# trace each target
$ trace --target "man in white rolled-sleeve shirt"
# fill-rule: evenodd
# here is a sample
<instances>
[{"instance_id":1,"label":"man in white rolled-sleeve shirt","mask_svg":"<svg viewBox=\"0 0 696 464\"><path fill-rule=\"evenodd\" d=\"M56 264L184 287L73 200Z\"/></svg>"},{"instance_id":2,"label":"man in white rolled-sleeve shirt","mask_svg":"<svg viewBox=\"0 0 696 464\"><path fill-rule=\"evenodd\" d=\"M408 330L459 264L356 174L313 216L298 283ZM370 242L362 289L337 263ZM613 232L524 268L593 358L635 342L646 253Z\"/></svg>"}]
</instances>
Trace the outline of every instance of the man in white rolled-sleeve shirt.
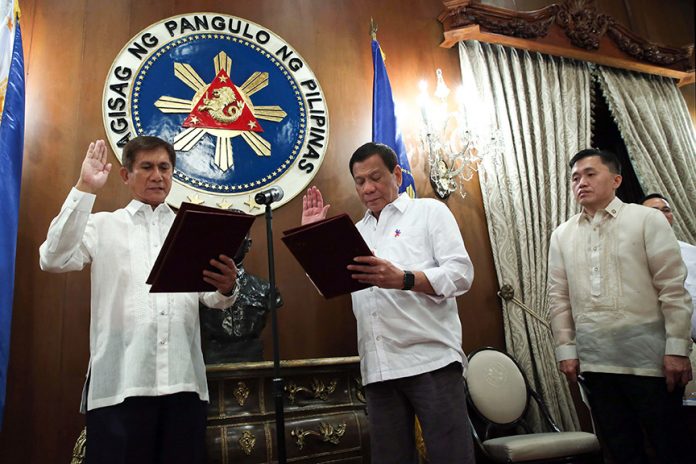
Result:
<instances>
[{"instance_id":1,"label":"man in white rolled-sleeve shirt","mask_svg":"<svg viewBox=\"0 0 696 464\"><path fill-rule=\"evenodd\" d=\"M620 163L613 153L588 148L576 154L570 161L572 191L583 210L558 227L552 234L549 253L548 284L551 322L560 369L572 383L582 373L589 391L588 398L601 440L617 463L642 463L647 461L643 440L644 431L661 462L673 464L691 462L687 448L686 427L681 406L684 387L692 377L688 355L691 349L690 331L691 301L683 286L686 272L676 239L663 215L654 210L633 204L625 204L614 195L622 180Z\"/></svg>"},{"instance_id":2,"label":"man in white rolled-sleeve shirt","mask_svg":"<svg viewBox=\"0 0 696 464\"><path fill-rule=\"evenodd\" d=\"M455 297L468 291L473 281L473 266L464 245L456 220L445 205L433 199L412 199L398 192L403 176L394 151L384 144L367 143L356 150L349 163L358 196L367 209L363 219L355 225L375 255L354 258L356 263L348 266L355 279L374 286L352 294L353 309L357 322L362 378L367 398L371 440L372 462L382 464L408 464L418 462L414 439L414 415L420 422L430 464L474 463L473 448L466 412L466 397L462 375L466 360L462 347L462 331ZM304 197L302 225L325 219L329 205L325 205L318 189L312 186Z\"/></svg>"},{"instance_id":3,"label":"man in white rolled-sleeve shirt","mask_svg":"<svg viewBox=\"0 0 696 464\"><path fill-rule=\"evenodd\" d=\"M100 464L203 463L205 459L206 404L208 393L200 339L198 298L209 307L222 308L230 306L236 298L236 268L232 259L224 255L212 257L210 263L218 272L204 271L202 279L218 289L214 293L150 293L146 278L176 215L164 202L170 190L176 154L171 144L156 137L140 136L129 141L123 149L121 178L130 190L132 200L125 208L112 212L91 213L97 192L105 185L112 166L108 161L105 143L101 140L91 143L83 162L78 182L69 194L59 214L51 223L46 241L40 246L40 264L42 269L51 272L75 271L91 265L90 359L82 406L87 415L87 462Z\"/></svg>"}]
</instances>

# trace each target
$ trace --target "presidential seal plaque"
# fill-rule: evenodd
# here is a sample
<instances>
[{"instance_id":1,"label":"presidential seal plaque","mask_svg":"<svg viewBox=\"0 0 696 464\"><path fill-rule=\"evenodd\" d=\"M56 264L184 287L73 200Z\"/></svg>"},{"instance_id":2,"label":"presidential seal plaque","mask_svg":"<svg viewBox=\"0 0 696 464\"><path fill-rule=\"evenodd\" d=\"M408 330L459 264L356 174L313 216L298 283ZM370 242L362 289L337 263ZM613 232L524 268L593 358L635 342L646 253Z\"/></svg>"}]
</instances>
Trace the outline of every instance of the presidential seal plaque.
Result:
<instances>
[{"instance_id":1,"label":"presidential seal plaque","mask_svg":"<svg viewBox=\"0 0 696 464\"><path fill-rule=\"evenodd\" d=\"M122 148L130 138L140 135L156 135L172 143L178 154L172 190L166 202L175 207L184 201L227 209L234 208L253 214L262 214L263 208L254 201L255 193L273 186L280 186L286 193L281 201L273 204L274 208L282 205L304 190L317 172L325 156L329 133L329 117L324 95L317 79L305 60L288 43L268 29L245 19L216 13L193 13L167 18L140 31L125 45L114 61L106 79L103 95L103 120L109 143L120 162Z\"/></svg>"}]
</instances>

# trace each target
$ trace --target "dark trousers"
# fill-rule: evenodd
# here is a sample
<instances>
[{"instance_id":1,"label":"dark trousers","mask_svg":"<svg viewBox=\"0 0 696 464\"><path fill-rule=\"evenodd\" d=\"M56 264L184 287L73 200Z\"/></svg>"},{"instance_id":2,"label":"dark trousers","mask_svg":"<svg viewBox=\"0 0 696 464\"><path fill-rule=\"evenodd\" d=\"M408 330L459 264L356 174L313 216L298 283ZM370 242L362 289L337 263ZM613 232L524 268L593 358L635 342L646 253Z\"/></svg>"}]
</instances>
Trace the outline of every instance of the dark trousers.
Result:
<instances>
[{"instance_id":1,"label":"dark trousers","mask_svg":"<svg viewBox=\"0 0 696 464\"><path fill-rule=\"evenodd\" d=\"M372 464L409 464L418 462L414 436L415 414L420 422L428 458L430 464L474 464L474 455L472 437L467 417L466 396L460 363L454 363L441 369L410 377L369 384L365 387L368 409Z\"/></svg>"},{"instance_id":2,"label":"dark trousers","mask_svg":"<svg viewBox=\"0 0 696 464\"><path fill-rule=\"evenodd\" d=\"M163 396L149 397L129 397L122 404L95 409L87 412L86 421L87 431L86 464L203 464L205 460L206 403L200 400L196 393L187 392Z\"/></svg>"},{"instance_id":3,"label":"dark trousers","mask_svg":"<svg viewBox=\"0 0 696 464\"><path fill-rule=\"evenodd\" d=\"M644 433L648 439L660 464L692 463L694 458L688 447L693 446L693 437L689 439L685 415L682 404L683 388L678 388L669 394L664 378L629 375L597 373L583 373L589 393L588 397L600 439L607 448L614 461L620 464L641 464L650 462L647 457L644 444Z\"/></svg>"}]
</instances>

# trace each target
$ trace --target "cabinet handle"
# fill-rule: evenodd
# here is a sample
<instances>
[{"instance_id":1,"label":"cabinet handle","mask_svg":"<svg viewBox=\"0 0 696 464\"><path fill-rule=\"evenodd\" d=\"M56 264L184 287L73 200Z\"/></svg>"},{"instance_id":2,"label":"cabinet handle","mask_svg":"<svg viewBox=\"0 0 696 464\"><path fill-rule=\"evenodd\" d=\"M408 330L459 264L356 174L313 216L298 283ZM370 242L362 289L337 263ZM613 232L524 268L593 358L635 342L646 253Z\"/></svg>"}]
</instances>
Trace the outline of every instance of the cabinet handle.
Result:
<instances>
[{"instance_id":1,"label":"cabinet handle","mask_svg":"<svg viewBox=\"0 0 696 464\"><path fill-rule=\"evenodd\" d=\"M252 433L248 431L244 431L238 441L240 446L246 455L250 456L252 453L256 443L256 439Z\"/></svg>"},{"instance_id":2,"label":"cabinet handle","mask_svg":"<svg viewBox=\"0 0 696 464\"><path fill-rule=\"evenodd\" d=\"M295 442L300 451L302 450L305 444L305 438L309 436L317 436L322 442L326 442L338 445L341 437L345 434L346 428L347 426L345 422L334 426L325 422L321 422L319 426L319 431L308 430L306 431L301 428L296 428L291 431L291 436L295 437Z\"/></svg>"},{"instance_id":3,"label":"cabinet handle","mask_svg":"<svg viewBox=\"0 0 696 464\"><path fill-rule=\"evenodd\" d=\"M243 381L239 381L233 391L233 395L241 408L243 406L250 393L249 389Z\"/></svg>"},{"instance_id":4,"label":"cabinet handle","mask_svg":"<svg viewBox=\"0 0 696 464\"><path fill-rule=\"evenodd\" d=\"M364 385L363 387L361 377L356 377L352 379L355 382L356 386L356 398L361 402L365 404L366 404L366 399L364 389Z\"/></svg>"},{"instance_id":5,"label":"cabinet handle","mask_svg":"<svg viewBox=\"0 0 696 464\"><path fill-rule=\"evenodd\" d=\"M335 391L337 384L337 380L333 379L327 384L317 378L313 378L312 383L310 387L299 386L293 382L289 382L284 388L287 393L290 404L294 405L296 394L303 392L307 393L315 399L318 399L323 401L327 401L330 394L331 394Z\"/></svg>"}]
</instances>

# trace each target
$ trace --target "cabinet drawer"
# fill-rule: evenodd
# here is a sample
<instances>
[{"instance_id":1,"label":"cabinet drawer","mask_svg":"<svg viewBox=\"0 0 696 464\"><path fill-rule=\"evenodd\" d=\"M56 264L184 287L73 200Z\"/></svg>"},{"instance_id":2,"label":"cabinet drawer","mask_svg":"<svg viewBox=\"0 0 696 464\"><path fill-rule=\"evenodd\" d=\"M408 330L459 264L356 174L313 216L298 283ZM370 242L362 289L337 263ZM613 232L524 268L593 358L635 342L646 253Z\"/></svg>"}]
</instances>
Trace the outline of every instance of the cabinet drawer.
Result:
<instances>
[{"instance_id":1,"label":"cabinet drawer","mask_svg":"<svg viewBox=\"0 0 696 464\"><path fill-rule=\"evenodd\" d=\"M358 357L281 361L284 382L283 397L285 421L285 449L288 463L317 464L360 464L369 462L369 440L367 420L365 414L365 400L361 385ZM274 370L271 362L208 366L208 385L210 394L207 434L208 462L218 464L260 464L277 462L275 426Z\"/></svg>"},{"instance_id":2,"label":"cabinet drawer","mask_svg":"<svg viewBox=\"0 0 696 464\"><path fill-rule=\"evenodd\" d=\"M364 404L364 400L359 391L360 385L360 378L347 372L316 372L311 374L297 375L289 375L284 380L284 408L288 413L316 408L339 407ZM266 386L266 408L271 412L274 408L274 403L272 386L269 382Z\"/></svg>"},{"instance_id":3,"label":"cabinet drawer","mask_svg":"<svg viewBox=\"0 0 696 464\"><path fill-rule=\"evenodd\" d=\"M288 462L319 463L360 463L369 456L369 446L366 419L364 415L352 412L345 412L293 419L285 422L286 455ZM208 426L206 434L208 457L207 462L213 464L235 463L244 464L261 464L277 460L275 444L275 424L269 421L228 425Z\"/></svg>"},{"instance_id":4,"label":"cabinet drawer","mask_svg":"<svg viewBox=\"0 0 696 464\"><path fill-rule=\"evenodd\" d=\"M247 379L221 379L209 380L208 383L210 402L208 406L208 418L213 420L262 414L266 412L264 409L266 402L264 398L265 391L262 385L262 379L257 379L249 378Z\"/></svg>"},{"instance_id":5,"label":"cabinet drawer","mask_svg":"<svg viewBox=\"0 0 696 464\"><path fill-rule=\"evenodd\" d=\"M331 462L344 462L340 460L369 455L369 439L366 433L367 429L366 417L362 414L354 412L341 412L286 420L285 427L286 453L288 462L303 462L308 463ZM275 423L270 423L272 446L272 459L276 459L275 438Z\"/></svg>"},{"instance_id":6,"label":"cabinet drawer","mask_svg":"<svg viewBox=\"0 0 696 464\"><path fill-rule=\"evenodd\" d=\"M208 426L206 431L207 451L207 463L214 464L238 463L251 464L262 464L270 462L271 444L269 437L270 430L265 422L232 425Z\"/></svg>"}]
</instances>

